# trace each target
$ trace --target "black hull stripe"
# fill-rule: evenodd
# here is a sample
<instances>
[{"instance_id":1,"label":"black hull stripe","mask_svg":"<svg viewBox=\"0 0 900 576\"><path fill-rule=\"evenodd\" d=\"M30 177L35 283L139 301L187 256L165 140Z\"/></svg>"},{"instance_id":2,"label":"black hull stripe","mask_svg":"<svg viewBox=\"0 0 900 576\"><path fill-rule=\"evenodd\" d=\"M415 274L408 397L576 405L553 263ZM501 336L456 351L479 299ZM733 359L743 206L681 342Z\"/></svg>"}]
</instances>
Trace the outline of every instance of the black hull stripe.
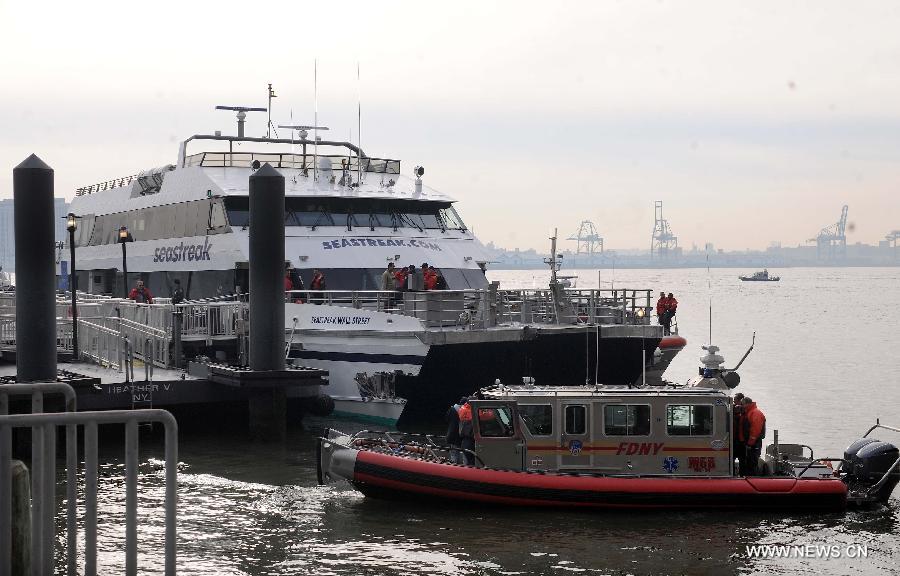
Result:
<instances>
[{"instance_id":1,"label":"black hull stripe","mask_svg":"<svg viewBox=\"0 0 900 576\"><path fill-rule=\"evenodd\" d=\"M289 358L322 360L342 362L371 363L403 364L410 365L422 365L425 361L425 356L411 355L375 354L340 352L330 352L310 350L298 350L292 349L289 354Z\"/></svg>"},{"instance_id":2,"label":"black hull stripe","mask_svg":"<svg viewBox=\"0 0 900 576\"><path fill-rule=\"evenodd\" d=\"M822 493L775 493L769 492L745 493L700 493L678 494L663 492L622 492L539 488L457 479L406 471L364 462L357 460L355 472L374 478L457 493L459 498L477 495L533 501L537 504L557 503L561 505L589 505L599 507L620 507L624 506L645 507L653 506L668 507L691 507L794 508L842 510L845 506L845 500L842 494ZM391 496L391 487L355 480L354 485L363 492L376 496ZM394 490L394 497L399 498L409 497L409 493Z\"/></svg>"}]
</instances>

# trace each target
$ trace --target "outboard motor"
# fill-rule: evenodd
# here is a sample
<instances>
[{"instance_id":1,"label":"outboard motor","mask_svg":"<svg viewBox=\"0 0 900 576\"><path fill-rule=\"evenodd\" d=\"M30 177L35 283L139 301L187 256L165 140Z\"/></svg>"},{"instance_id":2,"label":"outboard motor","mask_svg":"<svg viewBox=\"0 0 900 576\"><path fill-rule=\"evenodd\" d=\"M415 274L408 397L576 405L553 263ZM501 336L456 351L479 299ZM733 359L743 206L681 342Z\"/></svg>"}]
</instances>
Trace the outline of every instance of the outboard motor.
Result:
<instances>
[{"instance_id":1,"label":"outboard motor","mask_svg":"<svg viewBox=\"0 0 900 576\"><path fill-rule=\"evenodd\" d=\"M900 457L900 450L892 444L869 438L865 438L856 441L846 449L844 455L846 470L845 480L851 489L856 488L869 489L875 486L890 469L890 474L883 484L879 487L877 493L871 495L873 499L883 503L887 502L892 492L900 481L900 467L895 467L891 469Z\"/></svg>"}]
</instances>

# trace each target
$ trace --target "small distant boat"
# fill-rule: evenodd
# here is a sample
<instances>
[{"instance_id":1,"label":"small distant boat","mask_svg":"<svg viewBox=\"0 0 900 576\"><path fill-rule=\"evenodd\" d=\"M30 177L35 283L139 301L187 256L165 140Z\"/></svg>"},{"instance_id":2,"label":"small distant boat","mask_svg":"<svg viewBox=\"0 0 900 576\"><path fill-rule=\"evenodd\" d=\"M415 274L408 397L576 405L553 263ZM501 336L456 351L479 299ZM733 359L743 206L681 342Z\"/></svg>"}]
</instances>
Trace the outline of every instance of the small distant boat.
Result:
<instances>
[{"instance_id":1,"label":"small distant boat","mask_svg":"<svg viewBox=\"0 0 900 576\"><path fill-rule=\"evenodd\" d=\"M767 269L756 272L751 276L739 276L740 280L745 281L779 281L781 277L775 276L770 276Z\"/></svg>"}]
</instances>

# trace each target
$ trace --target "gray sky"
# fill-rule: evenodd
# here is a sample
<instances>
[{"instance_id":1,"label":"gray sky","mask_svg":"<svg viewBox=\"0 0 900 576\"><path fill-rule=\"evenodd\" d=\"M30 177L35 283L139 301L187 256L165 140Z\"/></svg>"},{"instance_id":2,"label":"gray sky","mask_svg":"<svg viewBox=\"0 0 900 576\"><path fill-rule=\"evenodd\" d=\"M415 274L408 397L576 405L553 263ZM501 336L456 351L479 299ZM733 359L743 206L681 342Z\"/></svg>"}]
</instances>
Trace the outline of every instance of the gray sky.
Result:
<instances>
[{"instance_id":1,"label":"gray sky","mask_svg":"<svg viewBox=\"0 0 900 576\"><path fill-rule=\"evenodd\" d=\"M660 199L682 246L709 241L724 249L763 248L773 240L796 246L837 220L843 203L850 204L851 241L874 243L900 225L900 33L900 4L893 2L451 2L152 2L0 2L0 166L0 197L12 196L11 169L33 151L56 169L57 195L73 196L74 188L175 161L178 141L194 133L234 130L233 115L212 110L215 104L265 105L266 83L276 86L273 120L313 122L313 60L319 59L319 122L332 127L332 136L356 139L356 92L362 91L362 145L369 155L400 158L407 173L418 163L426 167L426 183L458 198L460 213L482 240L508 246L545 248L554 225L567 237L584 218L596 223L609 248L648 247L655 200ZM265 114L248 121L248 133L258 135L265 130ZM360 61L362 82L356 82L356 61Z\"/></svg>"}]
</instances>

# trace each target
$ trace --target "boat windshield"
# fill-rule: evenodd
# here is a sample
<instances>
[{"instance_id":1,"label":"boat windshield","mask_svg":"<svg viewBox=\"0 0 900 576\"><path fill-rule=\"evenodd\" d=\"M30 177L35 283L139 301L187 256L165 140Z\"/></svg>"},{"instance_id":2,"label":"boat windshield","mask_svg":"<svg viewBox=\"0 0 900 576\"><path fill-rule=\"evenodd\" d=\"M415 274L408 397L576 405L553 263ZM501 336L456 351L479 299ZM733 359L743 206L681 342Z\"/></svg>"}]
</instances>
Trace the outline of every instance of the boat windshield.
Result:
<instances>
[{"instance_id":1,"label":"boat windshield","mask_svg":"<svg viewBox=\"0 0 900 576\"><path fill-rule=\"evenodd\" d=\"M379 227L398 229L403 228L453 230L467 231L465 224L449 202L436 202L376 199L316 198L288 197L285 201L285 226L303 226L314 228L321 226L339 226L351 229L356 227L373 229ZM249 226L249 198L245 196L229 196L224 199L229 222L232 227Z\"/></svg>"}]
</instances>

